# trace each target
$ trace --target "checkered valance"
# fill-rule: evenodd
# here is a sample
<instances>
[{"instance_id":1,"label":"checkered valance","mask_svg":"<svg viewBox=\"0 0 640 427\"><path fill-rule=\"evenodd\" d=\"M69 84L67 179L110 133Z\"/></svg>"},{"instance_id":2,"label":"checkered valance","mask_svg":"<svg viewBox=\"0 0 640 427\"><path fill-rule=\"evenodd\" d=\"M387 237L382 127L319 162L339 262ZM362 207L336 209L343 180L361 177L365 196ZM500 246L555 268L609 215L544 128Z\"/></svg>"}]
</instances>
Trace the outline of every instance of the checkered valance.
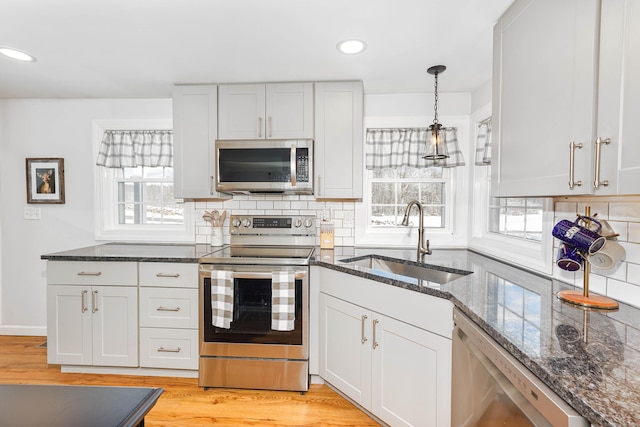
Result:
<instances>
[{"instance_id":1,"label":"checkered valance","mask_svg":"<svg viewBox=\"0 0 640 427\"><path fill-rule=\"evenodd\" d=\"M491 165L491 128L492 122L490 118L478 124L478 131L476 141L476 147L475 164L478 166L487 166Z\"/></svg>"},{"instance_id":2,"label":"checkered valance","mask_svg":"<svg viewBox=\"0 0 640 427\"><path fill-rule=\"evenodd\" d=\"M143 166L152 167L173 166L172 150L173 146L172 130L106 130L103 135L96 163L97 165L111 168L134 167Z\"/></svg>"},{"instance_id":3,"label":"checkered valance","mask_svg":"<svg viewBox=\"0 0 640 427\"><path fill-rule=\"evenodd\" d=\"M427 160L422 158L426 153L426 146L428 134L428 128L367 129L366 138L366 169L377 169L407 167L452 167L465 165L463 155L458 146L457 131L456 127L446 128L446 141L449 158L441 160Z\"/></svg>"}]
</instances>

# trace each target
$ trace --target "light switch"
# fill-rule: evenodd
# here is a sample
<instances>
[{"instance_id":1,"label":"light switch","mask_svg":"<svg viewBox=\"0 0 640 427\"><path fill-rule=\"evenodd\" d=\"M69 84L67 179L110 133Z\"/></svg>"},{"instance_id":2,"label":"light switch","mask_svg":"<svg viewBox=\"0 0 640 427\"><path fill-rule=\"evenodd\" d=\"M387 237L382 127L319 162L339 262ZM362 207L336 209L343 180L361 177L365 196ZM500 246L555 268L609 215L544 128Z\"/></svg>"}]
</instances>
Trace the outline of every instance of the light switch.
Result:
<instances>
[{"instance_id":1,"label":"light switch","mask_svg":"<svg viewBox=\"0 0 640 427\"><path fill-rule=\"evenodd\" d=\"M38 207L25 207L24 210L24 219L27 220L40 220L41 218L41 209Z\"/></svg>"}]
</instances>

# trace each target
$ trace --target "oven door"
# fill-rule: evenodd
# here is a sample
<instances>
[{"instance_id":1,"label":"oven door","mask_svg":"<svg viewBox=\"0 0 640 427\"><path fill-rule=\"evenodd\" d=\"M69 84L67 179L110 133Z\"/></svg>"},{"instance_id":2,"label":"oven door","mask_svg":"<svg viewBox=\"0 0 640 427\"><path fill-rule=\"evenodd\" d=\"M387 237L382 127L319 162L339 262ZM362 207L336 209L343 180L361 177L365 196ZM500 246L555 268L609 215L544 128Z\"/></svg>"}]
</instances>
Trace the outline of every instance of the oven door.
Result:
<instances>
[{"instance_id":1,"label":"oven door","mask_svg":"<svg viewBox=\"0 0 640 427\"><path fill-rule=\"evenodd\" d=\"M200 264L200 325L199 329L200 343L200 356L251 357L306 360L308 356L308 304L309 298L308 267L300 266L256 266L234 265ZM272 307L271 300L272 274L276 271L293 271L295 275L295 318L293 331L277 331L271 329L271 317ZM229 270L233 272L234 292L233 318L229 329L213 326L211 304L211 273L215 270Z\"/></svg>"}]
</instances>

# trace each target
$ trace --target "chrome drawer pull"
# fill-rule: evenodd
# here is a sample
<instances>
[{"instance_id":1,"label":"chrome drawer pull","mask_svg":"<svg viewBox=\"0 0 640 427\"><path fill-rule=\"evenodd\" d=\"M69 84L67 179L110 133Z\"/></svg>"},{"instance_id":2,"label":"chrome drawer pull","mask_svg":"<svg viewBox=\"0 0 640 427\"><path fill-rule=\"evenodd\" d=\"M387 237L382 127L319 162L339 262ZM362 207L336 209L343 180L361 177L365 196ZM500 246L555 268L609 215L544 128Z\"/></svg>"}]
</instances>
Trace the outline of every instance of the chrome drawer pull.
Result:
<instances>
[{"instance_id":1,"label":"chrome drawer pull","mask_svg":"<svg viewBox=\"0 0 640 427\"><path fill-rule=\"evenodd\" d=\"M162 273L158 273L157 272L156 277L161 278L179 278L180 276L180 274L179 273L171 274Z\"/></svg>"},{"instance_id":2,"label":"chrome drawer pull","mask_svg":"<svg viewBox=\"0 0 640 427\"><path fill-rule=\"evenodd\" d=\"M86 272L82 271L77 273L78 276L101 276L102 273L100 272Z\"/></svg>"},{"instance_id":3,"label":"chrome drawer pull","mask_svg":"<svg viewBox=\"0 0 640 427\"><path fill-rule=\"evenodd\" d=\"M87 302L87 297L88 291L86 290L82 290L81 293L81 305L82 313L84 313L88 311Z\"/></svg>"},{"instance_id":4,"label":"chrome drawer pull","mask_svg":"<svg viewBox=\"0 0 640 427\"><path fill-rule=\"evenodd\" d=\"M375 319L373 321L373 327L372 340L373 338L372 348L375 350L378 346L379 345L376 339L376 327L379 322L379 320Z\"/></svg>"},{"instance_id":5,"label":"chrome drawer pull","mask_svg":"<svg viewBox=\"0 0 640 427\"><path fill-rule=\"evenodd\" d=\"M157 349L157 352L163 352L178 353L182 350L181 349L179 346L177 349L166 349L163 347L161 347Z\"/></svg>"},{"instance_id":6,"label":"chrome drawer pull","mask_svg":"<svg viewBox=\"0 0 640 427\"><path fill-rule=\"evenodd\" d=\"M160 306L155 310L160 311L173 312L177 312L181 310L181 307L172 308L168 308Z\"/></svg>"},{"instance_id":7,"label":"chrome drawer pull","mask_svg":"<svg viewBox=\"0 0 640 427\"><path fill-rule=\"evenodd\" d=\"M569 178L569 188L572 189L576 186L582 186L582 181L574 181L575 157L575 150L576 148L580 149L584 147L582 143L575 143L573 140L569 145L570 149L570 153Z\"/></svg>"},{"instance_id":8,"label":"chrome drawer pull","mask_svg":"<svg viewBox=\"0 0 640 427\"><path fill-rule=\"evenodd\" d=\"M602 144L608 145L612 142L610 138L602 139L598 137L595 142L595 156L594 179L594 186L597 190L601 185L603 186L609 186L609 181L605 180L601 181L600 178L601 154Z\"/></svg>"},{"instance_id":9,"label":"chrome drawer pull","mask_svg":"<svg viewBox=\"0 0 640 427\"><path fill-rule=\"evenodd\" d=\"M92 291L92 313L96 313L98 310L97 298L98 292L99 291L96 290Z\"/></svg>"},{"instance_id":10,"label":"chrome drawer pull","mask_svg":"<svg viewBox=\"0 0 640 427\"><path fill-rule=\"evenodd\" d=\"M368 315L362 315L361 318L361 343L364 344L367 340L366 336L365 335L365 322L368 317L366 316Z\"/></svg>"}]
</instances>

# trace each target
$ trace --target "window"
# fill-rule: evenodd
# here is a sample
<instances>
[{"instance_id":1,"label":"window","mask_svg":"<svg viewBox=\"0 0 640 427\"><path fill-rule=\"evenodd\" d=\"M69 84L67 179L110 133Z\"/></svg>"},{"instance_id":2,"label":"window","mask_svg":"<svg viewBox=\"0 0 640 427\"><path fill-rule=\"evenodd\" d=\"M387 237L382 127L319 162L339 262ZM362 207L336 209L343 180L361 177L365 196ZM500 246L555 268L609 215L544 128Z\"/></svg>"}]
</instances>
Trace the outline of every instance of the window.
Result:
<instances>
[{"instance_id":1,"label":"window","mask_svg":"<svg viewBox=\"0 0 640 427\"><path fill-rule=\"evenodd\" d=\"M367 131L363 200L355 204L355 244L361 246L398 247L415 247L419 220L418 208L410 210L409 227L401 225L405 210L410 200L418 200L423 206L426 237L432 244L450 247L466 247L465 233L468 197L468 188L465 181L466 167L445 167L422 160L426 131L425 124L430 122L430 118L409 117L379 118L364 118ZM447 166L459 166L465 163L459 145L464 145L468 138L469 121L461 118L442 119L450 127L447 136L450 157ZM386 146L374 150L370 147L373 131L392 134L375 137L378 141L383 140ZM456 189L456 182L461 184Z\"/></svg>"},{"instance_id":2,"label":"window","mask_svg":"<svg viewBox=\"0 0 640 427\"><path fill-rule=\"evenodd\" d=\"M498 233L504 235L538 242L542 241L543 198L492 198L489 208L489 231L493 233Z\"/></svg>"},{"instance_id":3,"label":"window","mask_svg":"<svg viewBox=\"0 0 640 427\"><path fill-rule=\"evenodd\" d=\"M143 131L154 134L159 130L171 128L171 121L157 122L94 122L94 137L98 163L108 165L108 167L96 165L95 183L96 187L96 240L190 242L195 241L195 226L193 216L193 205L174 198L173 185L173 170L171 158L160 161L153 161L151 166L145 165L137 156L156 157L166 156L167 147L160 148L157 140L152 148L147 141L136 140L132 143L131 138L119 137L125 132L131 131L134 140ZM105 136L110 133L113 138L113 147L105 148L104 142ZM162 144L171 144L171 138L166 138L167 131L161 131L165 134L162 139ZM169 145L169 157L171 149Z\"/></svg>"},{"instance_id":4,"label":"window","mask_svg":"<svg viewBox=\"0 0 640 427\"><path fill-rule=\"evenodd\" d=\"M422 169L406 167L399 168L378 169L368 172L370 179L367 180L370 188L371 199L370 208L370 221L372 227L396 226L400 225L407 205L411 200L417 200L423 205L424 213L424 226L431 228L445 228L446 209L445 200L446 187L445 172L442 167L435 167ZM418 209L412 209L410 217L410 225L417 226L418 222Z\"/></svg>"}]
</instances>

